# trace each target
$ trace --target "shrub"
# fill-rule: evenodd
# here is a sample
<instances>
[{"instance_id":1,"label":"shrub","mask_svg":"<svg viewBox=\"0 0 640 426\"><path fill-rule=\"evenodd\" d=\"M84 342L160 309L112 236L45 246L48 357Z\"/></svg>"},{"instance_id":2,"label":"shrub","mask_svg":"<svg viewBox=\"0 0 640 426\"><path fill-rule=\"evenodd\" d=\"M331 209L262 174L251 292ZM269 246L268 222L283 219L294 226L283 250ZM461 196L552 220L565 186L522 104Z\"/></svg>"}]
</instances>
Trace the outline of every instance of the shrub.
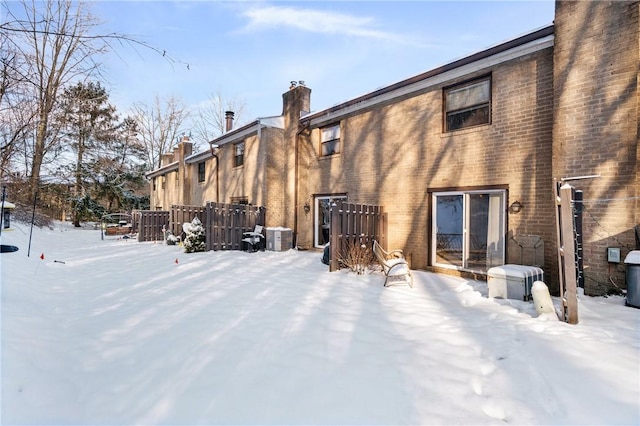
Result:
<instances>
[{"instance_id":1,"label":"shrub","mask_svg":"<svg viewBox=\"0 0 640 426\"><path fill-rule=\"evenodd\" d=\"M357 241L348 241L344 244L343 244L338 256L338 260L342 266L359 275L364 274L376 262L374 254L370 245L364 243L362 237Z\"/></svg>"}]
</instances>

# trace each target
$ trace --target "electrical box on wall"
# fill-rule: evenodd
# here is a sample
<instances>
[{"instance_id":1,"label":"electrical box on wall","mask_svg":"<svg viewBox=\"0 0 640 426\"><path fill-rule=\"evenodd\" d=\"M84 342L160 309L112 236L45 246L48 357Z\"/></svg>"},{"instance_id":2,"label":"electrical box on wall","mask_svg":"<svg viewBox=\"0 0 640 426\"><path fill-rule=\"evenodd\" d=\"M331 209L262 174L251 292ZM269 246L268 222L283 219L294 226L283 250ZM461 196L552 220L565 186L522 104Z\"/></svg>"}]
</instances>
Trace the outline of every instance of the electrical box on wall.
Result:
<instances>
[{"instance_id":1,"label":"electrical box on wall","mask_svg":"<svg viewBox=\"0 0 640 426\"><path fill-rule=\"evenodd\" d=\"M611 248L607 248L607 261L610 263L620 263L621 253L619 248L609 247Z\"/></svg>"}]
</instances>

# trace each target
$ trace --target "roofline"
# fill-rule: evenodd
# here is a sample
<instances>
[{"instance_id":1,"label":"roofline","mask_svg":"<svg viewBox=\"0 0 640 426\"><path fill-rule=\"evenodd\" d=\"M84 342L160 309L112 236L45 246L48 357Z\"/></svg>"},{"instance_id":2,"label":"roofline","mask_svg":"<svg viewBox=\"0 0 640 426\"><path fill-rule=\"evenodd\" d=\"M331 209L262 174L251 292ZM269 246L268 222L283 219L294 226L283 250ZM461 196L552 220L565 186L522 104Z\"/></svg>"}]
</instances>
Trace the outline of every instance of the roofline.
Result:
<instances>
[{"instance_id":1,"label":"roofline","mask_svg":"<svg viewBox=\"0 0 640 426\"><path fill-rule=\"evenodd\" d=\"M149 172L145 175L148 179L156 177L162 175L166 174L166 173L178 170L179 164L178 160L176 161L171 163L154 170Z\"/></svg>"},{"instance_id":2,"label":"roofline","mask_svg":"<svg viewBox=\"0 0 640 426\"><path fill-rule=\"evenodd\" d=\"M260 117L250 123L236 129L234 129L208 142L209 145L217 144L218 145L225 145L244 138L254 133L258 133L259 128L272 127L283 128L274 124L275 122L282 118L282 116L270 116L268 117ZM212 157L210 150L207 149L189 156L185 157L185 163L192 163L202 161Z\"/></svg>"},{"instance_id":3,"label":"roofline","mask_svg":"<svg viewBox=\"0 0 640 426\"><path fill-rule=\"evenodd\" d=\"M550 25L508 41L441 66L401 81L331 107L324 110L309 114L301 117L300 122L307 122L314 121L324 116L330 116L334 118L342 110L348 110L350 114L355 111L371 106L369 101L416 84L450 72L519 47L523 47L531 43L542 40L551 36L552 41L554 33L554 25ZM398 96L406 95L408 93L399 93ZM540 48L549 47L545 45ZM391 95L387 97L395 97Z\"/></svg>"}]
</instances>

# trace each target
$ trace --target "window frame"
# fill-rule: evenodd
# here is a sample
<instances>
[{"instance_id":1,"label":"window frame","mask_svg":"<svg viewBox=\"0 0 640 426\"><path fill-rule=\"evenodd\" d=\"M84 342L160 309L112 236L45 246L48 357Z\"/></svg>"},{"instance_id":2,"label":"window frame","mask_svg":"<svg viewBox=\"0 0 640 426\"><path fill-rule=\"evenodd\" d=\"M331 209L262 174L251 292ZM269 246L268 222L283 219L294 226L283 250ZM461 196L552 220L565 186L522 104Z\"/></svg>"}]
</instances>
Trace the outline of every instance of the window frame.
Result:
<instances>
[{"instance_id":1,"label":"window frame","mask_svg":"<svg viewBox=\"0 0 640 426\"><path fill-rule=\"evenodd\" d=\"M206 179L206 163L203 161L197 163L198 171L197 178L198 176L198 183L203 183Z\"/></svg>"},{"instance_id":2,"label":"window frame","mask_svg":"<svg viewBox=\"0 0 640 426\"><path fill-rule=\"evenodd\" d=\"M244 165L244 155L246 147L245 141L241 141L234 144L234 167L240 167ZM238 151L241 146L241 154L238 154Z\"/></svg>"},{"instance_id":3,"label":"window frame","mask_svg":"<svg viewBox=\"0 0 640 426\"><path fill-rule=\"evenodd\" d=\"M490 125L492 123L493 87L492 75L488 74L483 76L461 82L443 88L443 102L442 106L443 110L443 132L448 133L480 126ZM488 99L482 102L467 104L458 108L449 110L448 107L448 101L452 92L459 91L484 82L488 83ZM479 120L472 121L470 124L465 124L464 121L457 127L452 126L450 117L467 113L471 113L480 111L486 109L486 119L483 120L481 115Z\"/></svg>"},{"instance_id":4,"label":"window frame","mask_svg":"<svg viewBox=\"0 0 640 426\"><path fill-rule=\"evenodd\" d=\"M502 265L506 260L507 231L508 227L506 205L508 197L508 189L500 188L460 189L430 191L431 205L431 219L430 265L442 268L484 273L492 266ZM461 222L457 241L460 248L460 258L455 260L460 263L438 261L439 235L448 235L439 233L438 226L438 205L437 201L439 197L453 197L460 197L461 202L460 206L461 210L458 218ZM499 197L493 205L489 205L487 227L487 233L492 227L491 236L495 243L492 250L488 260L486 259L485 268L472 263L471 254L474 248L472 238L474 227L473 207L470 203L472 196ZM498 214L497 218L490 214Z\"/></svg>"},{"instance_id":5,"label":"window frame","mask_svg":"<svg viewBox=\"0 0 640 426\"><path fill-rule=\"evenodd\" d=\"M330 125L324 126L319 129L320 133L320 140L319 153L320 157L327 157L341 153L341 124L338 122ZM330 130L330 129L337 130L337 138L335 132L331 136L334 138L325 140L325 131Z\"/></svg>"}]
</instances>

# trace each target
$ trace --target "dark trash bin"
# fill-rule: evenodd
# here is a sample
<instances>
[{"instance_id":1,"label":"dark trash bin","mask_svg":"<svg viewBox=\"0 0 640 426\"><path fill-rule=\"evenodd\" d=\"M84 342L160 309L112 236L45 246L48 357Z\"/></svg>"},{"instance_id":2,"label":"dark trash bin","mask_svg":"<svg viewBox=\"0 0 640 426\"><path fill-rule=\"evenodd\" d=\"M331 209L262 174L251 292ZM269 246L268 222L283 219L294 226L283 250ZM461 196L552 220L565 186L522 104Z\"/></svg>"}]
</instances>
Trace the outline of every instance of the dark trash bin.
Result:
<instances>
[{"instance_id":1,"label":"dark trash bin","mask_svg":"<svg viewBox=\"0 0 640 426\"><path fill-rule=\"evenodd\" d=\"M330 245L328 244L326 244L324 248L323 256L322 259L322 263L329 265L330 263Z\"/></svg>"},{"instance_id":2,"label":"dark trash bin","mask_svg":"<svg viewBox=\"0 0 640 426\"><path fill-rule=\"evenodd\" d=\"M638 308L640 308L640 250L635 250L629 252L625 259L624 263L626 264L626 278L627 286L626 305Z\"/></svg>"}]
</instances>

